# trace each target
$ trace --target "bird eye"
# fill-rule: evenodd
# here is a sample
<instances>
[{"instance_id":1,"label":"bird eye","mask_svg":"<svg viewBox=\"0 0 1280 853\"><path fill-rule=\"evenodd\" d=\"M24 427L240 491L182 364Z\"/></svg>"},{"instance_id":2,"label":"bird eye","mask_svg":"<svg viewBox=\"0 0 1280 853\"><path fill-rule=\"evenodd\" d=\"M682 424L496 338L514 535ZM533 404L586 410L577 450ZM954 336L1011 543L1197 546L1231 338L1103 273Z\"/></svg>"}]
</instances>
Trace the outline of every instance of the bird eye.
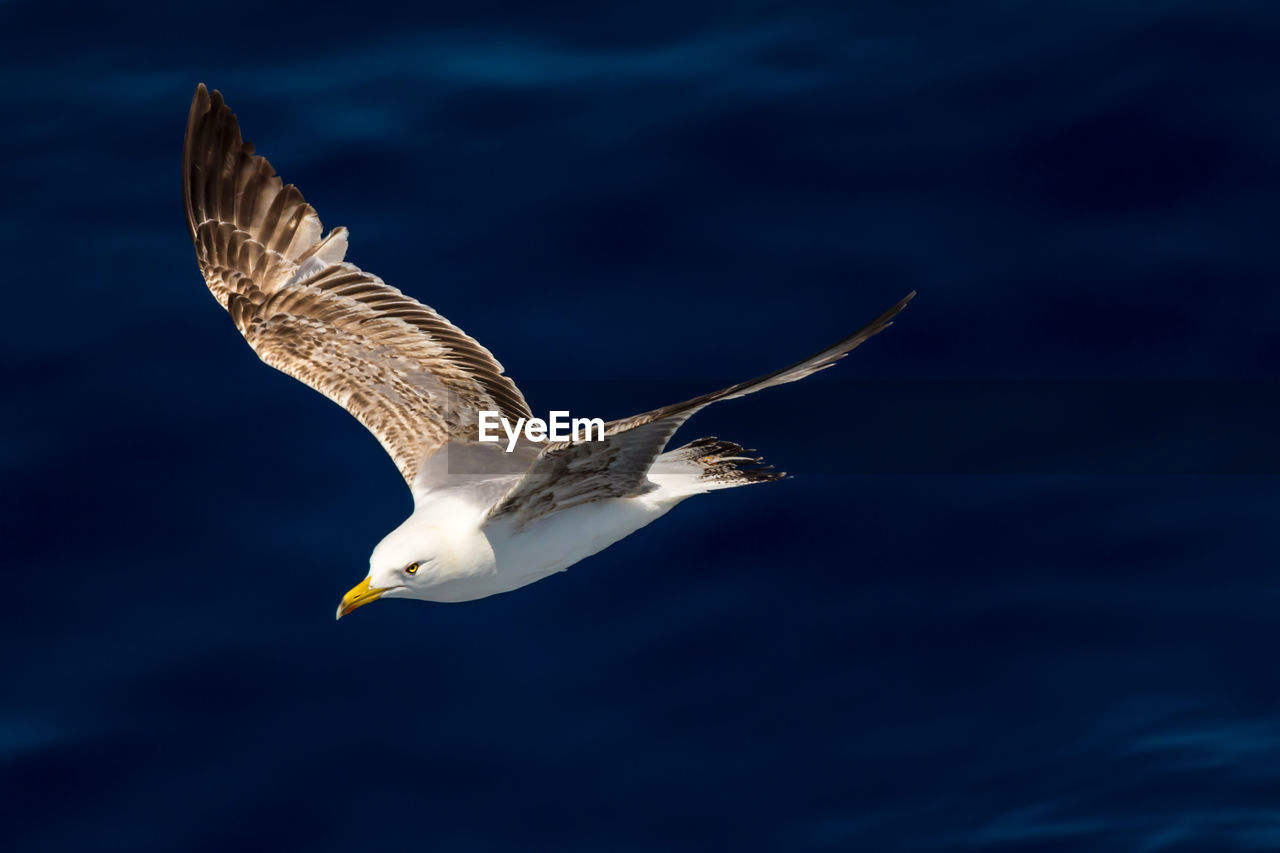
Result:
<instances>
[{"instance_id":1,"label":"bird eye","mask_svg":"<svg viewBox=\"0 0 1280 853\"><path fill-rule=\"evenodd\" d=\"M414 562L406 566L404 570L406 573L411 575L416 573L419 567L419 562Z\"/></svg>"}]
</instances>

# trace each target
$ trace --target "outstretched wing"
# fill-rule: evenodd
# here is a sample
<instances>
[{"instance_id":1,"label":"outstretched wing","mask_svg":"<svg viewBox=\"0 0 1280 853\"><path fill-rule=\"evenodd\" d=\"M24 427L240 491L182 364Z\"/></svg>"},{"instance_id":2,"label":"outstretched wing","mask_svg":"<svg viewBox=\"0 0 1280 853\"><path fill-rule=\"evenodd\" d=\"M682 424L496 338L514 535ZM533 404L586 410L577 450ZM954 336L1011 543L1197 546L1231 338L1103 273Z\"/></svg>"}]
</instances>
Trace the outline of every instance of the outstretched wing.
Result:
<instances>
[{"instance_id":1,"label":"outstretched wing","mask_svg":"<svg viewBox=\"0 0 1280 853\"><path fill-rule=\"evenodd\" d=\"M789 367L695 398L607 424L603 441L560 442L547 445L521 480L490 511L489 520L512 518L519 527L550 513L598 500L642 495L656 487L646 476L652 464L674 432L697 411L715 402L740 397L773 386L793 382L833 365L864 341L891 325L893 319L915 295L914 291L891 308L852 335Z\"/></svg>"},{"instance_id":2,"label":"outstretched wing","mask_svg":"<svg viewBox=\"0 0 1280 853\"><path fill-rule=\"evenodd\" d=\"M294 185L283 185L268 162L243 140L235 117L216 90L211 95L202 83L197 89L189 115L183 157L183 192L189 229L206 284L263 361L314 388L349 411L375 435L410 484L422 460L448 441L475 442L478 410L496 410L512 421L532 416L523 397L491 353L439 314L343 259L347 245L347 229L335 228L323 240L321 220Z\"/></svg>"}]
</instances>

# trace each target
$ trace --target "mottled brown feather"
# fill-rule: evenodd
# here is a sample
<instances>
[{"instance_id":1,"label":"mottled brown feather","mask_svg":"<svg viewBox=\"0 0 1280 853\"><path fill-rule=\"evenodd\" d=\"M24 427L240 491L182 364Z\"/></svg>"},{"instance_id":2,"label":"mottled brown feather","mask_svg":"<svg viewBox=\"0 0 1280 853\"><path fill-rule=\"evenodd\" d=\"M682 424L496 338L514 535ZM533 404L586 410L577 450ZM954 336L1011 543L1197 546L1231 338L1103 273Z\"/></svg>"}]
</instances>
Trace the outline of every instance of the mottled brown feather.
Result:
<instances>
[{"instance_id":1,"label":"mottled brown feather","mask_svg":"<svg viewBox=\"0 0 1280 853\"><path fill-rule=\"evenodd\" d=\"M541 516L592 501L640 496L655 488L647 472L674 432L697 411L715 402L736 398L773 386L796 381L833 365L863 342L891 325L893 319L915 295L915 291L853 334L799 362L748 381L678 403L605 424L605 440L549 443L541 452L529 471L489 513L490 521L510 517L519 528ZM775 478L760 476L755 481Z\"/></svg>"},{"instance_id":2,"label":"mottled brown feather","mask_svg":"<svg viewBox=\"0 0 1280 853\"><path fill-rule=\"evenodd\" d=\"M323 239L319 216L293 185L284 185L269 163L242 139L237 120L216 90L211 94L202 83L192 99L183 154L183 193L189 231L207 286L263 361L312 387L348 410L376 436L410 484L422 460L446 442L475 442L478 410L496 410L512 421L532 416L524 398L491 353L439 314L343 259L347 232L338 227Z\"/></svg>"}]
</instances>

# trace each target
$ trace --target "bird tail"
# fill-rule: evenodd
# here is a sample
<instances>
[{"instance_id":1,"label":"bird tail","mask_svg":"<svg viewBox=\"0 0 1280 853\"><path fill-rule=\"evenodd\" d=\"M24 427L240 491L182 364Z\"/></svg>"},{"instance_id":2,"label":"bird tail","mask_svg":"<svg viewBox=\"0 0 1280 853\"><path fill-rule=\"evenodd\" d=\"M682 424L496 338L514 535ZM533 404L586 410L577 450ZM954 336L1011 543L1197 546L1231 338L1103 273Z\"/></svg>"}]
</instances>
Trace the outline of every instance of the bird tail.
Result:
<instances>
[{"instance_id":1,"label":"bird tail","mask_svg":"<svg viewBox=\"0 0 1280 853\"><path fill-rule=\"evenodd\" d=\"M772 481L784 478L786 474L763 463L761 458L751 456L738 444L707 436L659 455L649 473L649 478L669 490L691 495L719 489Z\"/></svg>"}]
</instances>

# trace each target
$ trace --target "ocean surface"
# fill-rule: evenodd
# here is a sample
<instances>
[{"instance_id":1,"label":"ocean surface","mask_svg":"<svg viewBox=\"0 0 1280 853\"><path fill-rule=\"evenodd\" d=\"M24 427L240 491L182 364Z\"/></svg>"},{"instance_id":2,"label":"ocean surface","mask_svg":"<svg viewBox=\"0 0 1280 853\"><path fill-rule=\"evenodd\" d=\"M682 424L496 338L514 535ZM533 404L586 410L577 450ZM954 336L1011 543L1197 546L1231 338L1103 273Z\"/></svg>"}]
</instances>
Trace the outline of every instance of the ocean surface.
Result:
<instances>
[{"instance_id":1,"label":"ocean surface","mask_svg":"<svg viewBox=\"0 0 1280 853\"><path fill-rule=\"evenodd\" d=\"M4 615L0 622L0 851L20 851L1280 851L1280 287L1280 5L1252 2L841 2L82 5L0 1L0 240ZM513 593L459 606L385 602L333 622L340 595L364 576L371 547L411 511L410 495L374 439L336 405L259 362L202 284L183 220L178 167L188 104L198 81L223 91L249 136L331 225L351 229L349 258L442 312L495 352L539 412L620 418L782 366L851 332L913 289L920 294L891 328L818 377L702 412L676 438L716 435L756 449L793 479L701 497L568 572Z\"/></svg>"}]
</instances>

